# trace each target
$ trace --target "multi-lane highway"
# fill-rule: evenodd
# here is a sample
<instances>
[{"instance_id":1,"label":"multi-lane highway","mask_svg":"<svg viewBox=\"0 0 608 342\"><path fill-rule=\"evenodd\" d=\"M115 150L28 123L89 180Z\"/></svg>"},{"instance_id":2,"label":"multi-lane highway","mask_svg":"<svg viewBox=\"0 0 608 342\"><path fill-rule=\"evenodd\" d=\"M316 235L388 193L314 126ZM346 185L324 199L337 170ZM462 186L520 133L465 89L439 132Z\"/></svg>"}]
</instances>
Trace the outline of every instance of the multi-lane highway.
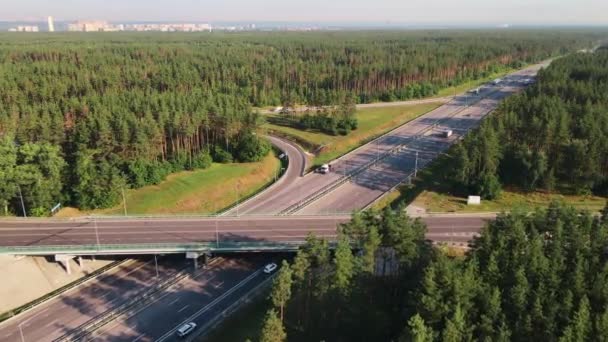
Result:
<instances>
[{"instance_id":1,"label":"multi-lane highway","mask_svg":"<svg viewBox=\"0 0 608 342\"><path fill-rule=\"evenodd\" d=\"M163 258L158 258L158 279L156 275L155 259L149 258L144 260L133 260L97 277L84 285L73 289L38 306L0 325L0 341L52 341L72 332L104 312L113 310L129 299L145 292L158 281L172 277L182 268L187 267L182 260Z\"/></svg>"},{"instance_id":2,"label":"multi-lane highway","mask_svg":"<svg viewBox=\"0 0 608 342\"><path fill-rule=\"evenodd\" d=\"M153 258L132 261L72 290L50 300L39 306L0 325L0 341L61 341L70 339L104 341L176 341L175 329L184 322L196 322L200 327L227 308L239 298L267 280L269 276L261 271L262 266L271 260L269 256L257 255L249 258L227 258L219 257L211 261L207 267L199 269L181 278L165 290L154 295L151 300L126 311L91 333L83 334L83 328L88 324L97 322L108 313L137 298L150 293L159 284L169 280L182 272L185 266L182 260L175 257L158 257L158 270Z\"/></svg>"},{"instance_id":3,"label":"multi-lane highway","mask_svg":"<svg viewBox=\"0 0 608 342\"><path fill-rule=\"evenodd\" d=\"M88 219L66 220L19 220L3 221L0 228L0 246L20 247L35 246L60 246L134 244L172 244L181 243L261 241L259 242L303 241L310 232L319 237L332 238L337 234L336 225L349 221L350 215L338 215L336 216L273 216L190 218L141 218L92 220ZM476 216L456 215L423 216L422 220L427 224L430 236L440 237L451 229L458 233L469 232L475 233L484 225L484 218ZM438 241L446 240L438 237Z\"/></svg>"},{"instance_id":4,"label":"multi-lane highway","mask_svg":"<svg viewBox=\"0 0 608 342\"><path fill-rule=\"evenodd\" d=\"M242 204L239 209L240 214L262 214L295 213L299 215L349 213L356 209L364 208L382 194L407 178L415 168L417 158L419 168L432 160L470 130L478 125L483 118L498 106L501 100L521 90L527 85L524 81L534 77L540 68L549 63L543 63L516 72L508 76L499 84L482 87L479 94L470 93L454 97L450 102L401 126L379 138L330 163L333 171L328 174L311 173L299 178L294 178L275 189ZM440 132L449 129L453 131L451 138L442 138ZM349 182L340 182L353 174L357 175ZM329 189L333 190L322 196L318 195ZM334 183L339 185L333 189Z\"/></svg>"}]
</instances>

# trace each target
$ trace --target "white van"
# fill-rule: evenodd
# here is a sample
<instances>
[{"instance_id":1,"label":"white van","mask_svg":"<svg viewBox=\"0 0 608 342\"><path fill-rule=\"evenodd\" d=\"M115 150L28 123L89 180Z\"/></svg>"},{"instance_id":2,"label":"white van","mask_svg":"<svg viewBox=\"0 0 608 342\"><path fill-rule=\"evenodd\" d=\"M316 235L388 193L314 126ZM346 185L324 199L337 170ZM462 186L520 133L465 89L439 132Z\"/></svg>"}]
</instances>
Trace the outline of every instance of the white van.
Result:
<instances>
[{"instance_id":1,"label":"white van","mask_svg":"<svg viewBox=\"0 0 608 342\"><path fill-rule=\"evenodd\" d=\"M193 331L196 327L197 326L196 323L192 322L188 323L187 323L179 327L177 331L177 335L180 337L184 337Z\"/></svg>"}]
</instances>

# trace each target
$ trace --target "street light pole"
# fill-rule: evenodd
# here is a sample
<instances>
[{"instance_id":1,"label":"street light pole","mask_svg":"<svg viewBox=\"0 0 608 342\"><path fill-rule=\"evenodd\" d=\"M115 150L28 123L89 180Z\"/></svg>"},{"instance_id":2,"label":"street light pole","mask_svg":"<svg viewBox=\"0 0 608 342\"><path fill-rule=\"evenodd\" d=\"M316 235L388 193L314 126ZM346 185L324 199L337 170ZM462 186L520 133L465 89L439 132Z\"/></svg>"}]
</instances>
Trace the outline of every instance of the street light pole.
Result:
<instances>
[{"instance_id":1,"label":"street light pole","mask_svg":"<svg viewBox=\"0 0 608 342\"><path fill-rule=\"evenodd\" d=\"M155 253L154 258L155 262L156 278L159 278L158 264L157 260L157 256Z\"/></svg>"},{"instance_id":2,"label":"street light pole","mask_svg":"<svg viewBox=\"0 0 608 342\"><path fill-rule=\"evenodd\" d=\"M417 177L418 165L418 151L416 151L415 167L414 173L414 177Z\"/></svg>"},{"instance_id":3,"label":"street light pole","mask_svg":"<svg viewBox=\"0 0 608 342\"><path fill-rule=\"evenodd\" d=\"M236 186L235 185L236 197L236 216L239 217L239 189L238 182Z\"/></svg>"},{"instance_id":4,"label":"street light pole","mask_svg":"<svg viewBox=\"0 0 608 342\"><path fill-rule=\"evenodd\" d=\"M27 217L26 211L24 203L24 200L22 194L21 188L19 184L17 184L17 185L19 192L20 198L22 209L22 210L24 217Z\"/></svg>"},{"instance_id":5,"label":"street light pole","mask_svg":"<svg viewBox=\"0 0 608 342\"><path fill-rule=\"evenodd\" d=\"M93 216L94 223L94 227L96 236L96 239L98 250L100 249L100 242L98 230L96 218L97 217Z\"/></svg>"},{"instance_id":6,"label":"street light pole","mask_svg":"<svg viewBox=\"0 0 608 342\"><path fill-rule=\"evenodd\" d=\"M122 189L123 205L124 209L124 216L128 216L127 211L126 197L125 196L124 187L120 188Z\"/></svg>"},{"instance_id":7,"label":"street light pole","mask_svg":"<svg viewBox=\"0 0 608 342\"><path fill-rule=\"evenodd\" d=\"M218 223L217 216L215 222L216 238L216 248L219 248L219 236Z\"/></svg>"}]
</instances>

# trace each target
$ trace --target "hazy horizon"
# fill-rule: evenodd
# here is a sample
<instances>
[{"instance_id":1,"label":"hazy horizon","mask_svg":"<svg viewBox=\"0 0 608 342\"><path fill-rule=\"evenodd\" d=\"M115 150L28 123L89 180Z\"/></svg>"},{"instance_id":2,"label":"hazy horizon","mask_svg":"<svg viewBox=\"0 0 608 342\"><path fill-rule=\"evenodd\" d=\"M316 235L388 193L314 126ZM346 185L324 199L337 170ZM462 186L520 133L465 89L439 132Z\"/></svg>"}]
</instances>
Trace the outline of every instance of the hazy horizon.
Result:
<instances>
[{"instance_id":1,"label":"hazy horizon","mask_svg":"<svg viewBox=\"0 0 608 342\"><path fill-rule=\"evenodd\" d=\"M51 2L44 0L13 0L3 6L3 12L0 16L0 21L41 21L47 16L52 16L59 20L90 20L95 19L111 21L185 21L228 22L290 22L370 24L389 25L500 25L504 24L519 25L608 25L608 1L580 0L513 0L509 1L481 0L462 0L457 2L449 0L404 1L388 0L363 1L359 0L335 0L331 2L316 0L286 2L277 0L228 0L219 2L200 0L174 0L170 2L158 0L90 0L86 1L72 0L55 0Z\"/></svg>"}]
</instances>

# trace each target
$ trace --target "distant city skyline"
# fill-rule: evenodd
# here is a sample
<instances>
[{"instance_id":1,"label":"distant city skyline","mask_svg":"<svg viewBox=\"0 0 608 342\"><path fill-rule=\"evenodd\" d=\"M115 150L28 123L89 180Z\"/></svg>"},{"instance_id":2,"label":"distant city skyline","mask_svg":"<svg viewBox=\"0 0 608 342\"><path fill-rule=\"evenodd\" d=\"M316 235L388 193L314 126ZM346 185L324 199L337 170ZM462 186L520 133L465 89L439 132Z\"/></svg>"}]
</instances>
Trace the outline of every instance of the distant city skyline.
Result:
<instances>
[{"instance_id":1,"label":"distant city skyline","mask_svg":"<svg viewBox=\"0 0 608 342\"><path fill-rule=\"evenodd\" d=\"M276 22L365 23L416 25L497 25L505 24L520 25L608 25L608 1L586 0L442 0L376 0L372 1L354 0L226 0L220 1L204 0L56 0L6 0L0 15L0 21L46 21L47 16L53 16L56 21L75 20L139 21L166 21L217 22L226 21L253 22L272 21Z\"/></svg>"}]
</instances>

